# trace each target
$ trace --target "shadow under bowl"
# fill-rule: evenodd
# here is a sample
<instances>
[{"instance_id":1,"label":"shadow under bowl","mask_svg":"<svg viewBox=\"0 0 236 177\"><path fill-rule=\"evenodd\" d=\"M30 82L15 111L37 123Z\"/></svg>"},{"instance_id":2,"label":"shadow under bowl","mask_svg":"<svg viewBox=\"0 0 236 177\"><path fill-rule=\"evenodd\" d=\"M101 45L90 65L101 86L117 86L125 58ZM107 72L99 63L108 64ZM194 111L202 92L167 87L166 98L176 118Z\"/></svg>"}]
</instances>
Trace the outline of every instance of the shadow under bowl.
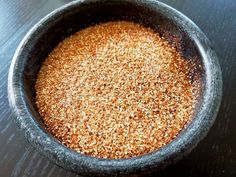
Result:
<instances>
[{"instance_id":1,"label":"shadow under bowl","mask_svg":"<svg viewBox=\"0 0 236 177\"><path fill-rule=\"evenodd\" d=\"M168 165L172 164L180 159L194 148L197 144L206 134L214 121L220 105L222 90L222 85L221 72L216 55L212 49L208 40L199 28L190 20L185 16L176 10L160 2L148 0L143 1L133 0L112 1L108 0L82 1L72 2L54 11L45 17L32 28L24 38L16 51L10 68L8 82L8 94L10 105L15 115L16 122L24 133L27 140L40 152L53 162L64 168L86 176L108 176L137 175L162 169ZM125 159L116 159L118 160L96 158L81 154L66 147L55 139L51 134L47 132L37 110L35 102L35 91L34 87L37 74L44 60L57 44L70 35L85 27L98 23L118 20L123 20L137 22L153 29L168 40L182 55L197 67L191 69L193 74L192 80L199 78L201 89L193 120L189 124L173 141L159 150L141 156Z\"/></svg>"}]
</instances>

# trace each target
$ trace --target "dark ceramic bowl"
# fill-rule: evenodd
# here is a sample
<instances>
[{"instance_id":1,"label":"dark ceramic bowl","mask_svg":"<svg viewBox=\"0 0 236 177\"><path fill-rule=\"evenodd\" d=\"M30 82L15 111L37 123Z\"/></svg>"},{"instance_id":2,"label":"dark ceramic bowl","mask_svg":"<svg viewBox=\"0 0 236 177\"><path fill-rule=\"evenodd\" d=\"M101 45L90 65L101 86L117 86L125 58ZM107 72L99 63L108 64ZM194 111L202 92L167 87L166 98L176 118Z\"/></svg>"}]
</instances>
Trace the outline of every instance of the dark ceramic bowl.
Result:
<instances>
[{"instance_id":1,"label":"dark ceramic bowl","mask_svg":"<svg viewBox=\"0 0 236 177\"><path fill-rule=\"evenodd\" d=\"M221 72L217 58L211 47L207 38L195 24L185 16L171 7L157 1L145 0L124 0L118 1L104 0L100 1L96 0L90 1L84 1L72 2L54 11L45 17L30 30L21 43L15 53L9 72L8 93L10 105L15 115L15 119L20 128L24 133L28 141L40 152L53 162L64 168L85 176L106 176L137 175L162 169L168 165L173 163L180 159L194 148L201 139L205 136L215 119L221 100L222 85ZM137 22L152 28L167 39L170 43L176 47L183 56L198 67L193 68L193 81L200 76L201 91L193 120L189 124L173 141L159 150L137 157L126 159L112 160L89 157L76 152L66 147L60 143L51 135L46 131L36 108L35 101L35 93L34 86L36 76L44 60L52 49L63 39L81 29L93 24L115 20L127 20Z\"/></svg>"}]
</instances>

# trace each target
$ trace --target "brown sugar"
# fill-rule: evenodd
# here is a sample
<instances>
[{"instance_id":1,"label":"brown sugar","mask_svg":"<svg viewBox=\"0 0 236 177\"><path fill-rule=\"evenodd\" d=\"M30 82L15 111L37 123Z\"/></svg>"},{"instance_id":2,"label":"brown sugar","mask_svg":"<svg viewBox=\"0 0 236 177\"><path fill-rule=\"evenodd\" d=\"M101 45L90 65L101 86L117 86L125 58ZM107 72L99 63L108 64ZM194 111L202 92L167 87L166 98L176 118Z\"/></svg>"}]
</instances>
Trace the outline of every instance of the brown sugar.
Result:
<instances>
[{"instance_id":1,"label":"brown sugar","mask_svg":"<svg viewBox=\"0 0 236 177\"><path fill-rule=\"evenodd\" d=\"M119 21L121 22L108 22L86 28L65 39L52 51L46 59L38 75L35 87L36 91L36 103L40 114L48 131L66 146L79 152L95 157L115 159L132 157L142 155L159 149L173 140L187 124L191 120L195 103L195 99L193 91L193 85L189 76L189 69L187 61L163 38L153 31L153 30L131 22Z\"/></svg>"}]
</instances>

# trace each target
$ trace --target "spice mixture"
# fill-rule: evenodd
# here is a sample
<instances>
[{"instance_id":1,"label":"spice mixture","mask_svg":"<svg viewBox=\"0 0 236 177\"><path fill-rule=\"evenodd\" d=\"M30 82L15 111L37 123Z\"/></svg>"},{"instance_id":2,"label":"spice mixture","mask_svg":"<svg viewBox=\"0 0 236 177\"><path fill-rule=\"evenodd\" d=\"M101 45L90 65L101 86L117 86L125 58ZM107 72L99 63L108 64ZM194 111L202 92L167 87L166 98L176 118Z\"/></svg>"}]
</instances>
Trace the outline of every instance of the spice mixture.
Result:
<instances>
[{"instance_id":1,"label":"spice mixture","mask_svg":"<svg viewBox=\"0 0 236 177\"><path fill-rule=\"evenodd\" d=\"M192 118L193 110L196 101L193 91L193 85L190 80L188 63L165 39L161 37L151 29L142 26L131 22L119 21L121 22L108 22L86 28L65 39L52 51L46 59L38 75L35 87L36 89L36 103L40 114L46 126L47 130L66 146L79 152L95 157L115 159L132 157L145 154L159 149L172 141Z\"/></svg>"}]
</instances>

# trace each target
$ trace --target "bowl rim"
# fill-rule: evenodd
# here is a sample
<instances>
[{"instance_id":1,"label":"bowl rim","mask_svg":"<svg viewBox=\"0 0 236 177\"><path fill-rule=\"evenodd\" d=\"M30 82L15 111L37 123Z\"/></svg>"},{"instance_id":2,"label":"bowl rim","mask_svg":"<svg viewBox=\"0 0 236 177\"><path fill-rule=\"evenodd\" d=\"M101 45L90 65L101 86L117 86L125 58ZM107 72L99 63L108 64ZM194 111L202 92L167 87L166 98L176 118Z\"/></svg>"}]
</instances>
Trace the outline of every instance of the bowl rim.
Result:
<instances>
[{"instance_id":1,"label":"bowl rim","mask_svg":"<svg viewBox=\"0 0 236 177\"><path fill-rule=\"evenodd\" d=\"M138 170L142 171L142 169L152 167L163 168L170 163L176 162L178 160L184 155L191 151L201 139L205 136L212 125L219 109L222 95L222 76L220 66L216 55L211 46L210 42L201 30L187 17L173 8L161 2L153 0L140 1L138 0L133 0L132 3L141 3L144 5L152 5L161 12L168 13L168 18L175 21L179 25L185 29L198 48L203 60L203 64L206 74L206 81L202 104L199 111L192 122L190 124L181 134L170 143L158 150L141 156L124 159L105 159L87 156L69 149L45 133L30 116L25 101L22 97L22 86L20 82L20 74L21 70L20 55L22 51L34 33L51 19L58 16L67 10L75 6L79 6L85 1L75 1L67 4L53 11L40 20L25 36L19 45L14 55L10 66L8 78L8 97L10 106L15 116L15 120L18 125L23 131L26 138L36 149L58 165L70 170L81 173L95 173L103 171L105 173L120 172ZM87 3L98 1L87 1ZM125 1L132 2L129 0L122 0Z\"/></svg>"}]
</instances>

